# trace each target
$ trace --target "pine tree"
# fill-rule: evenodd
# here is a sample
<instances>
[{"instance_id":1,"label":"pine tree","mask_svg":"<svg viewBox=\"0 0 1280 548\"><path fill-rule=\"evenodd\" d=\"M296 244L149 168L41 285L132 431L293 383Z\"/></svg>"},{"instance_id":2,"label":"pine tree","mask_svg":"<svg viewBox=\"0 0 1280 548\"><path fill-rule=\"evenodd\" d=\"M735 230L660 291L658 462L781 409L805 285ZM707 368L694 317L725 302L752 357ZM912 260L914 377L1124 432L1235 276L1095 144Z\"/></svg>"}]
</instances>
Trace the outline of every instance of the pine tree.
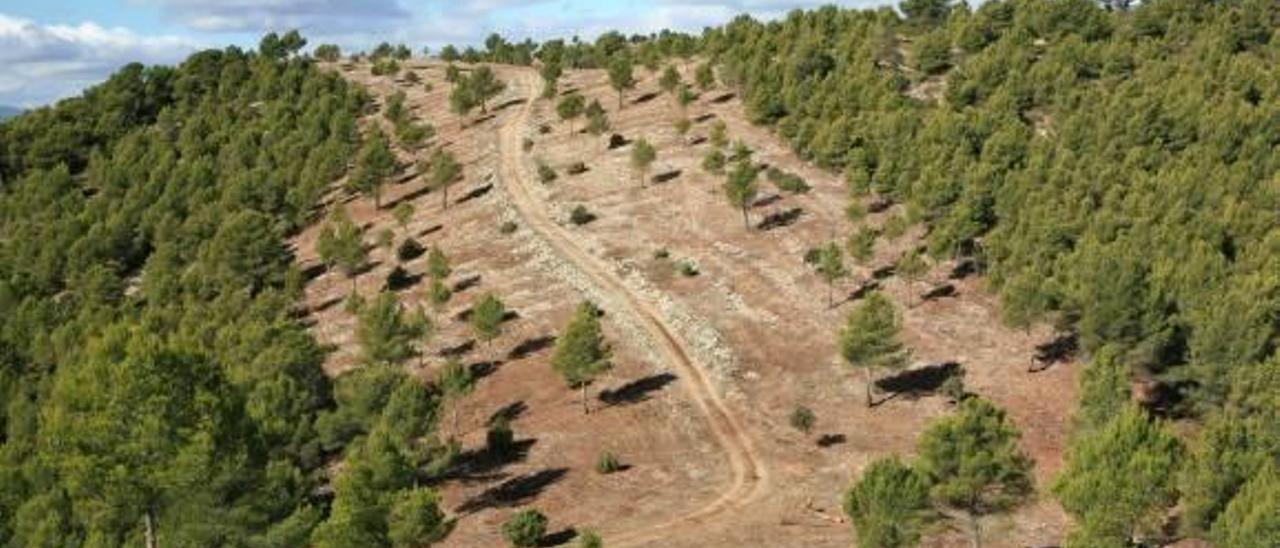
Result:
<instances>
[{"instance_id":1,"label":"pine tree","mask_svg":"<svg viewBox=\"0 0 1280 548\"><path fill-rule=\"evenodd\" d=\"M502 333L502 323L505 318L507 311L503 303L497 298L491 294L486 294L473 307L470 315L469 322L478 340L487 346Z\"/></svg>"},{"instance_id":2,"label":"pine tree","mask_svg":"<svg viewBox=\"0 0 1280 548\"><path fill-rule=\"evenodd\" d=\"M827 298L827 307L830 308L834 305L833 300L834 283L848 276L849 272L844 263L841 249L834 241L821 249L818 263L816 269L827 283L828 287Z\"/></svg>"},{"instance_id":3,"label":"pine tree","mask_svg":"<svg viewBox=\"0 0 1280 548\"><path fill-rule=\"evenodd\" d=\"M901 324L901 320L892 303L882 293L873 293L849 314L840 336L841 355L849 365L864 370L867 407L873 407L873 374L875 369L897 370L906 366L910 354L898 340Z\"/></svg>"},{"instance_id":4,"label":"pine tree","mask_svg":"<svg viewBox=\"0 0 1280 548\"><path fill-rule=\"evenodd\" d=\"M662 74L659 79L659 87L666 93L675 97L675 93L678 87L682 85L680 74L673 65L668 65Z\"/></svg>"},{"instance_id":5,"label":"pine tree","mask_svg":"<svg viewBox=\"0 0 1280 548\"><path fill-rule=\"evenodd\" d=\"M1065 467L1053 486L1053 492L1093 543L1105 538L1111 543L1121 544L1141 541L1141 532L1154 530L1160 525L1164 512L1177 501L1177 493L1172 472L1176 470L1182 455L1182 447L1175 437L1134 404L1129 404L1107 423L1092 431L1090 435L1076 437L1067 451Z\"/></svg>"},{"instance_id":6,"label":"pine tree","mask_svg":"<svg viewBox=\"0 0 1280 548\"><path fill-rule=\"evenodd\" d=\"M361 148L356 160L356 169L350 178L350 185L353 190L373 197L375 202L375 208L381 208L380 201L382 188L385 181L393 172L396 166L396 160L388 145L386 137L380 130L375 130Z\"/></svg>"},{"instance_id":7,"label":"pine tree","mask_svg":"<svg viewBox=\"0 0 1280 548\"><path fill-rule=\"evenodd\" d=\"M561 375L569 386L581 389L583 411L586 415L590 411L586 394L587 385L591 383L595 377L611 368L611 348L605 340L598 317L600 313L593 303L585 302L578 306L572 318L557 341L551 364L554 370Z\"/></svg>"},{"instance_id":8,"label":"pine tree","mask_svg":"<svg viewBox=\"0 0 1280 548\"><path fill-rule=\"evenodd\" d=\"M357 277L367 261L367 255L359 228L350 219L343 208L336 208L323 228L317 239L317 252L325 263L340 268L351 281L352 285L351 292L355 294Z\"/></svg>"},{"instance_id":9,"label":"pine tree","mask_svg":"<svg viewBox=\"0 0 1280 548\"><path fill-rule=\"evenodd\" d=\"M961 401L957 414L938 420L922 435L918 449L921 470L930 480L932 497L942 506L965 513L970 523L971 541L975 548L981 546L981 518L988 514L1006 510L1024 502L1033 492L1032 460L1018 448L1019 432L1002 410L980 398L974 397Z\"/></svg>"},{"instance_id":10,"label":"pine tree","mask_svg":"<svg viewBox=\"0 0 1280 548\"><path fill-rule=\"evenodd\" d=\"M712 66L708 63L703 63L696 68L695 75L695 81L699 88L706 92L715 86L715 77Z\"/></svg>"},{"instance_id":11,"label":"pine tree","mask_svg":"<svg viewBox=\"0 0 1280 548\"><path fill-rule=\"evenodd\" d=\"M912 467L902 463L896 458L884 458L871 463L844 496L843 508L853 524L859 547L895 548L915 546L919 542L922 528L929 515L930 507L928 478Z\"/></svg>"},{"instance_id":12,"label":"pine tree","mask_svg":"<svg viewBox=\"0 0 1280 548\"><path fill-rule=\"evenodd\" d=\"M429 178L428 183L432 189L441 191L441 204L443 209L448 209L448 190L462 176L462 166L455 158L452 152L441 149L437 149L432 155L426 167L429 171Z\"/></svg>"},{"instance_id":13,"label":"pine tree","mask_svg":"<svg viewBox=\"0 0 1280 548\"><path fill-rule=\"evenodd\" d=\"M583 114L584 104L584 100L581 94L574 92L563 97L557 105L556 110L558 117L568 123L569 133L573 134L573 121Z\"/></svg>"},{"instance_id":14,"label":"pine tree","mask_svg":"<svg viewBox=\"0 0 1280 548\"><path fill-rule=\"evenodd\" d=\"M388 292L382 292L370 303L361 310L356 329L356 337L362 347L364 360L368 363L398 363L414 354L414 341L421 337L427 327L416 322L406 315L395 294Z\"/></svg>"},{"instance_id":15,"label":"pine tree","mask_svg":"<svg viewBox=\"0 0 1280 548\"><path fill-rule=\"evenodd\" d=\"M645 138L639 138L633 143L630 158L631 167L639 174L640 187L644 187L648 169L656 158L656 150Z\"/></svg>"},{"instance_id":16,"label":"pine tree","mask_svg":"<svg viewBox=\"0 0 1280 548\"><path fill-rule=\"evenodd\" d=\"M394 548L420 548L431 546L444 540L452 530L454 521L447 519L440 507L441 503L439 495L429 488L415 488L398 492L391 505L388 517L388 538Z\"/></svg>"},{"instance_id":17,"label":"pine tree","mask_svg":"<svg viewBox=\"0 0 1280 548\"><path fill-rule=\"evenodd\" d=\"M748 210L754 202L758 191L757 179L758 175L758 170L747 162L737 164L733 171L728 174L727 179L723 186L723 190L727 199L731 205L741 210L745 229L750 229L750 223L748 215Z\"/></svg>"},{"instance_id":18,"label":"pine tree","mask_svg":"<svg viewBox=\"0 0 1280 548\"><path fill-rule=\"evenodd\" d=\"M625 54L615 56L613 60L609 63L608 70L610 85L617 93L619 110L623 109L623 93L627 90L634 88L635 84L631 59Z\"/></svg>"}]
</instances>

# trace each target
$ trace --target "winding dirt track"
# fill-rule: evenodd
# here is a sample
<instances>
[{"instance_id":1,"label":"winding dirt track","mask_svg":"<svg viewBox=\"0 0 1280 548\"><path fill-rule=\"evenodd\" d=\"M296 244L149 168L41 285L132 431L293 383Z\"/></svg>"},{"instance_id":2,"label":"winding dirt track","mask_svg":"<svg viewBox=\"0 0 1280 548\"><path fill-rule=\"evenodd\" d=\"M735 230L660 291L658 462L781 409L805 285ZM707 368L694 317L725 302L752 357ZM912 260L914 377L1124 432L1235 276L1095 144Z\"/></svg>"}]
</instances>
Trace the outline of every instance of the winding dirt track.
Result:
<instances>
[{"instance_id":1,"label":"winding dirt track","mask_svg":"<svg viewBox=\"0 0 1280 548\"><path fill-rule=\"evenodd\" d=\"M511 83L528 97L517 114L508 118L500 129L500 180L513 205L525 224L566 260L575 266L602 291L615 297L618 304L627 307L646 332L651 343L688 382L681 383L708 423L730 466L732 481L718 497L698 510L679 517L628 531L615 532L606 536L610 546L637 546L668 542L686 532L696 532L725 511L743 506L755 500L768 489L769 479L763 460L754 450L750 439L731 411L724 403L703 368L693 360L685 344L650 303L627 287L605 262L581 248L570 231L556 223L545 204L528 192L532 178L525 167L521 145L522 129L528 127L538 84L534 73L521 71Z\"/></svg>"}]
</instances>

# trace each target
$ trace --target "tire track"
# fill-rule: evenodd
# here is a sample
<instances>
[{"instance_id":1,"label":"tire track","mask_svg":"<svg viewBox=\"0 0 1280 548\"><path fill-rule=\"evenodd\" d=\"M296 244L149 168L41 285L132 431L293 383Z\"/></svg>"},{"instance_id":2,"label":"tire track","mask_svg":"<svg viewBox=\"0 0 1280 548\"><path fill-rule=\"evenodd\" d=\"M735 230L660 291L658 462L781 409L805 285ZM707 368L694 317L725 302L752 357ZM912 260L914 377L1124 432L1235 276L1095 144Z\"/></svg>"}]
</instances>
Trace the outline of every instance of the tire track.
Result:
<instances>
[{"instance_id":1,"label":"tire track","mask_svg":"<svg viewBox=\"0 0 1280 548\"><path fill-rule=\"evenodd\" d=\"M528 97L519 112L504 122L499 131L500 180L514 207L526 225L566 260L575 266L602 291L613 295L633 313L653 344L674 368L690 382L681 383L707 422L715 438L729 461L732 479L727 488L709 504L689 514L634 530L611 533L606 538L610 546L640 546L669 541L685 532L704 532L703 527L726 511L743 506L760 497L769 487L768 472L746 432L720 397L705 369L694 361L684 343L664 321L654 306L629 289L604 261L591 255L576 243L572 234L556 223L545 205L528 191L530 178L522 163L521 129L527 127L537 89L536 76L527 70L516 73L516 82Z\"/></svg>"}]
</instances>

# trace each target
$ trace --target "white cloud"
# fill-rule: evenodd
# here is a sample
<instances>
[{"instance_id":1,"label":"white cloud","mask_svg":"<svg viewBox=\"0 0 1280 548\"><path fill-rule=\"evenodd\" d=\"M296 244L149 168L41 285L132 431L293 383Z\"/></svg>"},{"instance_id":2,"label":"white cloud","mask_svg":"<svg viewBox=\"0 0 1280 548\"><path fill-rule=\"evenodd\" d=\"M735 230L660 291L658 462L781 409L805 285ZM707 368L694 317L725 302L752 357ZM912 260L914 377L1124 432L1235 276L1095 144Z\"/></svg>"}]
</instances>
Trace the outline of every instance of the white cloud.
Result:
<instances>
[{"instance_id":1,"label":"white cloud","mask_svg":"<svg viewBox=\"0 0 1280 548\"><path fill-rule=\"evenodd\" d=\"M300 29L306 34L324 35L363 31L368 32L389 28L409 19L411 14L395 0L137 0L141 4L157 6L168 16L195 30L210 32L259 32L274 30Z\"/></svg>"},{"instance_id":2,"label":"white cloud","mask_svg":"<svg viewBox=\"0 0 1280 548\"><path fill-rule=\"evenodd\" d=\"M174 63L196 49L196 45L187 39L170 36L143 37L123 28L105 28L93 23L84 23L75 26L61 25L41 25L31 21L0 14L0 66L6 67L0 73L0 104L29 107L76 94L84 88L102 80L121 66L130 62L157 63Z\"/></svg>"}]
</instances>

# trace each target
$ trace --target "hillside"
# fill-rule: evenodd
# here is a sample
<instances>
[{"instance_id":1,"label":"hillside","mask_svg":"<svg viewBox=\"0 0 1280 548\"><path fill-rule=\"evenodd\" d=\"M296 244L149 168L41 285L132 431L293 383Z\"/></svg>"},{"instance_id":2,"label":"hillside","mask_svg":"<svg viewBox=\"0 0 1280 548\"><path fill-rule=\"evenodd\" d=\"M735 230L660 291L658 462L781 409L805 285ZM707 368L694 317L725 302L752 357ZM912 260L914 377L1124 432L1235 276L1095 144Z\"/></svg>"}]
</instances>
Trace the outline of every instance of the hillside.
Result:
<instances>
[{"instance_id":1,"label":"hillside","mask_svg":"<svg viewBox=\"0 0 1280 548\"><path fill-rule=\"evenodd\" d=\"M297 32L266 35L257 51L207 50L172 68L131 65L81 96L0 123L0 487L0 545L491 546L1083 546L1268 546L1280 532L1280 356L1280 132L1280 10L1266 1L1159 0L1134 6L1073 0L987 2L976 8L934 0L908 0L896 11L823 8L764 22L743 16L700 33L514 43L492 35L483 49L446 47L428 59L391 43L346 57L332 44L311 49Z\"/></svg>"}]
</instances>

